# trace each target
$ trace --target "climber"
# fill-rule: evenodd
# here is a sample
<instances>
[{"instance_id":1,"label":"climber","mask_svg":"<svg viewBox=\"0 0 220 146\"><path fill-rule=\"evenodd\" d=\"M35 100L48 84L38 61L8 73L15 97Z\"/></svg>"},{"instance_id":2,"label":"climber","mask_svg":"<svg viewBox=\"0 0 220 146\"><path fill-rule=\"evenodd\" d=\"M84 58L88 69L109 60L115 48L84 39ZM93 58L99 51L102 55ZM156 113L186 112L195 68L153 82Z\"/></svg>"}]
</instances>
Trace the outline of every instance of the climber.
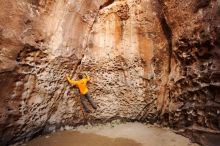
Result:
<instances>
[{"instance_id":1,"label":"climber","mask_svg":"<svg viewBox=\"0 0 220 146\"><path fill-rule=\"evenodd\" d=\"M75 81L76 80L71 80L68 74L67 73L66 77L68 81L71 85L75 86L80 90L81 96L80 95L81 102L83 106L85 112L89 113L90 111L87 106L86 103L86 98L89 101L94 109L97 109L97 105L94 102L91 96L88 91L87 84L88 81L90 81L90 77L88 75L84 76L81 74L78 75L79 80Z\"/></svg>"}]
</instances>

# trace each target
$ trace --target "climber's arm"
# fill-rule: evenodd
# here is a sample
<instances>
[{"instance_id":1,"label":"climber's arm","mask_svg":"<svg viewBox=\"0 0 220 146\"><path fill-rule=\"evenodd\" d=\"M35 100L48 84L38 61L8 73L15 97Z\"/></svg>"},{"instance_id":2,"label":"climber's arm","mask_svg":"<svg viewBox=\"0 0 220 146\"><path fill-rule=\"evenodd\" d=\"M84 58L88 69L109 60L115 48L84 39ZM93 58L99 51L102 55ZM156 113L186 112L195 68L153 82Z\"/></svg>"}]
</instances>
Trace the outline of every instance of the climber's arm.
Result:
<instances>
[{"instance_id":1,"label":"climber's arm","mask_svg":"<svg viewBox=\"0 0 220 146\"><path fill-rule=\"evenodd\" d=\"M91 80L91 78L87 75L86 74L85 78L87 82Z\"/></svg>"},{"instance_id":2,"label":"climber's arm","mask_svg":"<svg viewBox=\"0 0 220 146\"><path fill-rule=\"evenodd\" d=\"M69 76L70 75L66 75L66 77L68 81L71 85L76 85L77 83L77 81L71 80Z\"/></svg>"}]
</instances>

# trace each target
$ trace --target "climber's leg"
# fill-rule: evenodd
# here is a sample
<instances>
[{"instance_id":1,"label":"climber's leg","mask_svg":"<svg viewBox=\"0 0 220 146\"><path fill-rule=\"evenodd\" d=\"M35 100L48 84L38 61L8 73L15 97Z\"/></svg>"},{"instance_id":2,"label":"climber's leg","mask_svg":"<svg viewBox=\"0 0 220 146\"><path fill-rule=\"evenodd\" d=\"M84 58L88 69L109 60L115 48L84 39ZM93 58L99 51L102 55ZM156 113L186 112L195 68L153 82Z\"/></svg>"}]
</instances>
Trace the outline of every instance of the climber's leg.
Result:
<instances>
[{"instance_id":1,"label":"climber's leg","mask_svg":"<svg viewBox=\"0 0 220 146\"><path fill-rule=\"evenodd\" d=\"M86 95L81 95L80 100L81 98L81 103L83 106L83 108L85 112L89 112L89 110L86 104L86 98L88 98L84 96Z\"/></svg>"},{"instance_id":2,"label":"climber's leg","mask_svg":"<svg viewBox=\"0 0 220 146\"><path fill-rule=\"evenodd\" d=\"M86 96L86 97L91 104L94 109L97 109L97 105L96 104L93 100L90 94L88 93L84 95Z\"/></svg>"}]
</instances>

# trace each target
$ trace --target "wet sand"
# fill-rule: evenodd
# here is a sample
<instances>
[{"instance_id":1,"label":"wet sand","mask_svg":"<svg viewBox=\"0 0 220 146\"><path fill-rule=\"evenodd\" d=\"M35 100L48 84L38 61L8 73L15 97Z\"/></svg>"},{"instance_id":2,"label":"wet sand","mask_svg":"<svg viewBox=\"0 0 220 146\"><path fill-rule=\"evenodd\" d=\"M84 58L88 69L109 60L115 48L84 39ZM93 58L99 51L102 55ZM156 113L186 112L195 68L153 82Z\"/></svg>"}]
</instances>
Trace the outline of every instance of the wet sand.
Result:
<instances>
[{"instance_id":1,"label":"wet sand","mask_svg":"<svg viewBox=\"0 0 220 146\"><path fill-rule=\"evenodd\" d=\"M49 136L40 137L33 140L27 143L25 146L142 146L142 145L132 140L123 138L109 138L107 137L94 134L90 134L82 133L75 131L65 131L63 132L58 132Z\"/></svg>"},{"instance_id":2,"label":"wet sand","mask_svg":"<svg viewBox=\"0 0 220 146\"><path fill-rule=\"evenodd\" d=\"M59 132L46 136L39 137L25 144L27 146L200 146L192 143L188 139L180 135L178 135L167 129L163 129L155 126L148 126L143 124L137 123L124 123L126 124L113 125L111 124L95 126L81 126L73 130Z\"/></svg>"}]
</instances>

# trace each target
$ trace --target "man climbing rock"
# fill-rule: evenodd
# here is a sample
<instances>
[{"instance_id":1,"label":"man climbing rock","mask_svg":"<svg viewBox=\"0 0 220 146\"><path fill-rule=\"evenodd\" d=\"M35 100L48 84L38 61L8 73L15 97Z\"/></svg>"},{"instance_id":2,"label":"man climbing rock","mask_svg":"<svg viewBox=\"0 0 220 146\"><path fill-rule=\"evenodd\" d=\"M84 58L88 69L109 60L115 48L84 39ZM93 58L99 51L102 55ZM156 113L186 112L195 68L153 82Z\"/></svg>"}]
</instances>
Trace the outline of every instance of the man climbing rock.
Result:
<instances>
[{"instance_id":1,"label":"man climbing rock","mask_svg":"<svg viewBox=\"0 0 220 146\"><path fill-rule=\"evenodd\" d=\"M68 81L71 85L75 86L80 90L81 96L80 95L81 102L85 111L85 112L89 113L87 112L91 112L90 111L87 106L86 103L86 98L89 101L94 109L97 109L97 105L94 102L90 94L89 95L89 91L87 87L87 82L90 81L90 77L86 75L87 76L84 76L81 74L78 75L79 80L75 81L76 80L71 80L68 74L67 73L66 77Z\"/></svg>"}]
</instances>

